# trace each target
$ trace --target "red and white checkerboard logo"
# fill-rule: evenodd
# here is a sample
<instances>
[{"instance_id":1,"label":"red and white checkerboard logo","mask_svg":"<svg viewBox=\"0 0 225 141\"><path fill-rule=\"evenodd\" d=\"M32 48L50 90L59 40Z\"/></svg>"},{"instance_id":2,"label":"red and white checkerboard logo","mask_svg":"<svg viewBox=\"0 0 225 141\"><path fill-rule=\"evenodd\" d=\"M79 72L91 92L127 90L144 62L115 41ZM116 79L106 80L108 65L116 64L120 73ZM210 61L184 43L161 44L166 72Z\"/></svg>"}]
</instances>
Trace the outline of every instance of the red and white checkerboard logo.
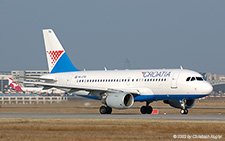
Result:
<instances>
[{"instance_id":1,"label":"red and white checkerboard logo","mask_svg":"<svg viewBox=\"0 0 225 141\"><path fill-rule=\"evenodd\" d=\"M49 54L51 61L51 68L53 68L57 61L64 51L62 50L58 50L60 51L47 51L47 54Z\"/></svg>"}]
</instances>

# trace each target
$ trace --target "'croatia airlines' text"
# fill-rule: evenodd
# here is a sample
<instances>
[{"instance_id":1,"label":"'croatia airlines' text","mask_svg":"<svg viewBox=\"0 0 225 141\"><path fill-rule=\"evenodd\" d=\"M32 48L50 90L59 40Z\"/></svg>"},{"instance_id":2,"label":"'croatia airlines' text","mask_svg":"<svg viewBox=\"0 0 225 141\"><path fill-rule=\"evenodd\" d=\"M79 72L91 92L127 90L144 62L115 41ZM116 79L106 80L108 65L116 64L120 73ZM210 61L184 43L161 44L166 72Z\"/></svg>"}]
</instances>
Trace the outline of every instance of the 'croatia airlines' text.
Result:
<instances>
[{"instance_id":1,"label":"'croatia airlines' text","mask_svg":"<svg viewBox=\"0 0 225 141\"><path fill-rule=\"evenodd\" d=\"M144 78L149 77L154 77L152 78L157 77L170 77L171 73L172 72L162 71L151 71L149 72L142 72Z\"/></svg>"}]
</instances>

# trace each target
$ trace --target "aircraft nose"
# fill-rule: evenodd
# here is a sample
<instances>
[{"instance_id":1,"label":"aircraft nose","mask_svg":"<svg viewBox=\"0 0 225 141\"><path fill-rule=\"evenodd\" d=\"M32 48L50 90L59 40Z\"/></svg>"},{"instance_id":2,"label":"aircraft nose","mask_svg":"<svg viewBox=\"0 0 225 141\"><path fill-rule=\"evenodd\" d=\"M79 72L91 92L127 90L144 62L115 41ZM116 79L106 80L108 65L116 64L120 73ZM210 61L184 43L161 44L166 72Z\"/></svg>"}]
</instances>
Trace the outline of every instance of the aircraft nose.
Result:
<instances>
[{"instance_id":1,"label":"aircraft nose","mask_svg":"<svg viewBox=\"0 0 225 141\"><path fill-rule=\"evenodd\" d=\"M206 82L204 86L204 91L206 94L210 94L213 90L213 88L211 84L207 82Z\"/></svg>"}]
</instances>

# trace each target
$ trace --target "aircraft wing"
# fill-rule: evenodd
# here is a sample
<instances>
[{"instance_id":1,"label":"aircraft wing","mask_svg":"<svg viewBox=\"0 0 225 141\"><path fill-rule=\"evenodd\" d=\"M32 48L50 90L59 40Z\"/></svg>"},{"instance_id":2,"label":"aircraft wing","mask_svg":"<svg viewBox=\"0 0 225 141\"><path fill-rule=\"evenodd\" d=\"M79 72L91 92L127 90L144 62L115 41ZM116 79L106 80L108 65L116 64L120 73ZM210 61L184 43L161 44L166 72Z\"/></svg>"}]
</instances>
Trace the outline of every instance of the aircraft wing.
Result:
<instances>
[{"instance_id":1,"label":"aircraft wing","mask_svg":"<svg viewBox=\"0 0 225 141\"><path fill-rule=\"evenodd\" d=\"M134 93L128 90L111 89L109 88L98 87L82 86L73 85L57 84L51 83L35 82L31 82L25 81L22 83L30 84L39 85L37 86L41 86L45 87L43 89L55 88L62 89L68 89L70 91L74 91L72 92L82 90L91 92L96 91L100 93L111 92L119 92L124 91L122 92L127 92L135 94L136 94L138 93Z\"/></svg>"}]
</instances>

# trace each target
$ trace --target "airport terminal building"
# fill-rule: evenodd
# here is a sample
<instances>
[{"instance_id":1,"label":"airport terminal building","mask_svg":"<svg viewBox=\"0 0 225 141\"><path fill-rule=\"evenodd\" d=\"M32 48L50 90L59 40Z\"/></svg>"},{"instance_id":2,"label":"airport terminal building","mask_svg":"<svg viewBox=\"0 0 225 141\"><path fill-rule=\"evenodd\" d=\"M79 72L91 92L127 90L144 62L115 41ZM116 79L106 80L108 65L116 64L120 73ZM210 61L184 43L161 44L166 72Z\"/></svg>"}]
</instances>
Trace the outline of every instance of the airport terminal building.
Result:
<instances>
[{"instance_id":1,"label":"airport terminal building","mask_svg":"<svg viewBox=\"0 0 225 141\"><path fill-rule=\"evenodd\" d=\"M29 70L23 71L13 70L12 72L11 70L11 75L14 80L14 81L19 82L23 82L24 80L31 81L35 81L32 79L28 79L22 78L19 76L34 77L39 77L41 76L49 73L49 71L45 70ZM31 87L34 85L27 84L24 86L29 87L29 86Z\"/></svg>"},{"instance_id":2,"label":"airport terminal building","mask_svg":"<svg viewBox=\"0 0 225 141\"><path fill-rule=\"evenodd\" d=\"M0 93L2 93L6 90L8 89L8 77L11 77L11 72L0 72Z\"/></svg>"}]
</instances>

